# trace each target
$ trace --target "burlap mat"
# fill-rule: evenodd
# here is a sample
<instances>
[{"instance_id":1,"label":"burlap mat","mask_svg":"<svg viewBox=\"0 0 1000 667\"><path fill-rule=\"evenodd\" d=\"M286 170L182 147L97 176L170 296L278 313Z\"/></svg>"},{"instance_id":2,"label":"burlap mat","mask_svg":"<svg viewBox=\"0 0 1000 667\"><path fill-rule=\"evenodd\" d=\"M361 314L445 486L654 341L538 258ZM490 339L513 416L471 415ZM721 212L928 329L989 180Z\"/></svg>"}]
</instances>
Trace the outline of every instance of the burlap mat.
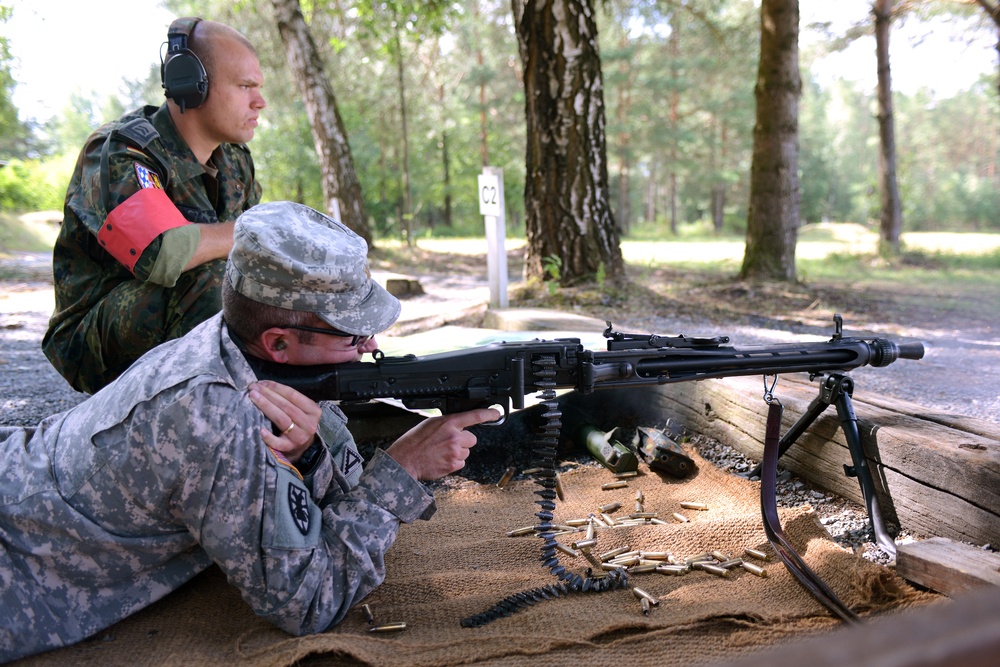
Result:
<instances>
[{"instance_id":1,"label":"burlap mat","mask_svg":"<svg viewBox=\"0 0 1000 667\"><path fill-rule=\"evenodd\" d=\"M779 563L768 563L766 579L738 570L727 580L700 571L686 575L635 574L630 582L661 599L647 617L630 590L571 595L542 603L479 628L460 628L460 620L477 614L512 593L556 582L539 561L540 541L537 537L506 537L506 531L534 522L536 484L514 481L504 489L472 483L438 494L439 511L431 521L405 526L387 559L387 582L366 600L379 623L406 622L405 631L374 635L357 608L332 632L294 639L255 617L216 569L208 571L171 596L82 644L21 661L16 665L166 665L237 664L267 667L297 664L316 665L430 666L487 663L493 665L566 665L597 658L631 665L697 665L735 658L772 645L838 627L840 623L816 602ZM612 516L633 512L636 490L643 490L646 510L657 512L671 524L600 530L595 554L621 546L686 556L713 550L740 555L746 546L770 551L762 528L759 506L759 484L729 475L696 457L699 472L687 481L645 473L623 489L601 491L600 485L613 480L608 470L586 467L561 475L567 499L557 507L556 521L585 517L605 503L620 501L624 507ZM890 570L856 556L833 543L808 509L782 510L784 530L805 560L853 610L868 616L936 600L933 594L918 592ZM588 565L585 559L561 556L561 563L582 573ZM681 510L680 501L708 502L709 511ZM677 511L691 519L685 524L670 518ZM578 535L559 538L566 543L582 538Z\"/></svg>"}]
</instances>

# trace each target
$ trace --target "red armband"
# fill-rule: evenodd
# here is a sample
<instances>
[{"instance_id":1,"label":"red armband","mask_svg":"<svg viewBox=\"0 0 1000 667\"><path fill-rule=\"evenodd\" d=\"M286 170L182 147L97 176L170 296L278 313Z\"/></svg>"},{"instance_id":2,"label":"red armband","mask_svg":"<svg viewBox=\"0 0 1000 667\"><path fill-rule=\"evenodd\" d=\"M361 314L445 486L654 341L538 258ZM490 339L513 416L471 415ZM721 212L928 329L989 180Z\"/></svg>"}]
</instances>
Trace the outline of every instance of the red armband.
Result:
<instances>
[{"instance_id":1,"label":"red armband","mask_svg":"<svg viewBox=\"0 0 1000 667\"><path fill-rule=\"evenodd\" d=\"M97 235L99 243L118 261L132 271L142 253L157 236L170 229L191 224L180 212L162 189L153 187L140 189L110 213Z\"/></svg>"}]
</instances>

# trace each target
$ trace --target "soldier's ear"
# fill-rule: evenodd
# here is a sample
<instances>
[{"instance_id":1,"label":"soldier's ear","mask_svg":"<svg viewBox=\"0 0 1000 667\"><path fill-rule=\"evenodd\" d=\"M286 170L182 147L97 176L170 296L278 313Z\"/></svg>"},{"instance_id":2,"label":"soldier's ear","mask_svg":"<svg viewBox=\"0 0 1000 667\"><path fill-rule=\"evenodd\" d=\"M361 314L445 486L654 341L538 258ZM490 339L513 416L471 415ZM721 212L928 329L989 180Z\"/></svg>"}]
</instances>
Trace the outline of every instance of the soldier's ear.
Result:
<instances>
[{"instance_id":1,"label":"soldier's ear","mask_svg":"<svg viewBox=\"0 0 1000 667\"><path fill-rule=\"evenodd\" d=\"M260 345L267 359L279 363L288 363L289 359L289 347L294 341L288 330L280 327L273 327L263 332L260 337Z\"/></svg>"}]
</instances>

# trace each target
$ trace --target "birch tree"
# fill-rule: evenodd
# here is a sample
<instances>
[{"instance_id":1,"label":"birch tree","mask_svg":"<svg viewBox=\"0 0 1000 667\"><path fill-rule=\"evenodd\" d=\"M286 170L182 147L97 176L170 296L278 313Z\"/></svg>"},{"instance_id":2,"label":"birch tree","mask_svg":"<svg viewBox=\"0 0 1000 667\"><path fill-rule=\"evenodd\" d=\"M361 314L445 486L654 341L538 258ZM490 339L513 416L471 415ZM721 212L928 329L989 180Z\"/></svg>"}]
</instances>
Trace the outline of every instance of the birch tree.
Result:
<instances>
[{"instance_id":1,"label":"birch tree","mask_svg":"<svg viewBox=\"0 0 1000 667\"><path fill-rule=\"evenodd\" d=\"M565 286L602 275L615 284L625 279L618 231L610 207L606 152L603 83L594 12L591 0L553 0L544 3L527 0L511 0L524 75L525 107L527 126L526 173L525 195L527 248L525 269L529 278L558 279Z\"/></svg>"},{"instance_id":2,"label":"birch tree","mask_svg":"<svg viewBox=\"0 0 1000 667\"><path fill-rule=\"evenodd\" d=\"M301 11L299 0L271 0L277 26L285 48L286 60L297 82L309 116L316 151L319 157L327 212L334 216L339 215L341 221L365 239L369 246L373 247L373 236L368 222L360 185L355 170L347 134L328 78L325 74L323 62Z\"/></svg>"}]
</instances>

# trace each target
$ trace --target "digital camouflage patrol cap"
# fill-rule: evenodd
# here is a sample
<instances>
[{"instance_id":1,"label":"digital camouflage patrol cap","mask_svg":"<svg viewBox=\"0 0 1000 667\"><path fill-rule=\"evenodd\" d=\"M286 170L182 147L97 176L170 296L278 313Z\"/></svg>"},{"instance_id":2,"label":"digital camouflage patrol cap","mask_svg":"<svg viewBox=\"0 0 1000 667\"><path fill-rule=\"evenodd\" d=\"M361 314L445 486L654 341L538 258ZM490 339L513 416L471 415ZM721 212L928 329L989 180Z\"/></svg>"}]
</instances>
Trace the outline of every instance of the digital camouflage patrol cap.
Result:
<instances>
[{"instance_id":1,"label":"digital camouflage patrol cap","mask_svg":"<svg viewBox=\"0 0 1000 667\"><path fill-rule=\"evenodd\" d=\"M254 206L239 216L235 224L234 243L227 264L227 275L234 289L254 301L291 310L313 312L333 327L351 335L374 335L389 327L400 316L400 302L372 279L367 260L368 243L342 223L306 206L291 202L271 202Z\"/></svg>"}]
</instances>

